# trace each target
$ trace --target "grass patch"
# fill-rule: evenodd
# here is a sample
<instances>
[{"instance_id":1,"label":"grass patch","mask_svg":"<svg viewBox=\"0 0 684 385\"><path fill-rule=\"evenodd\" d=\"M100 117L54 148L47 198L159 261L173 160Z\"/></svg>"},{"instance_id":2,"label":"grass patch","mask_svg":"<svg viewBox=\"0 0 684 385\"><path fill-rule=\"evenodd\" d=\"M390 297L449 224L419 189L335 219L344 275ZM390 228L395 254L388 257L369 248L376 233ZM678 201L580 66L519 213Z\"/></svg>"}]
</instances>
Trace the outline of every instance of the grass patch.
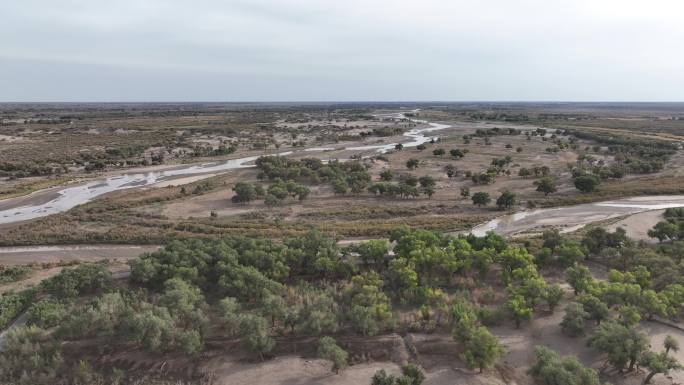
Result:
<instances>
[{"instance_id":1,"label":"grass patch","mask_svg":"<svg viewBox=\"0 0 684 385\"><path fill-rule=\"evenodd\" d=\"M65 184L71 180L71 178L63 177L41 180L40 180L9 186L0 189L0 199L6 199L18 197L30 194L36 191L54 187Z\"/></svg>"}]
</instances>

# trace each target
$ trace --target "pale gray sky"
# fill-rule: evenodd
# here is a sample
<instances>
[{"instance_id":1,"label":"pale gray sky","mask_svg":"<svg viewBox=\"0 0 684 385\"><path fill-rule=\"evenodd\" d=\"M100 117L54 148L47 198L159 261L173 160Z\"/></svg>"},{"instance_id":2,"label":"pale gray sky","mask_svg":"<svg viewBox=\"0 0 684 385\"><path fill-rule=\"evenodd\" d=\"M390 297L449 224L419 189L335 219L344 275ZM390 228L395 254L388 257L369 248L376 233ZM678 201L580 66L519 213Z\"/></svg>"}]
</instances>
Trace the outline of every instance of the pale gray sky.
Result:
<instances>
[{"instance_id":1,"label":"pale gray sky","mask_svg":"<svg viewBox=\"0 0 684 385\"><path fill-rule=\"evenodd\" d=\"M678 0L337 0L5 0L0 3L0 101L230 101L499 100L684 101L684 2Z\"/></svg>"}]
</instances>

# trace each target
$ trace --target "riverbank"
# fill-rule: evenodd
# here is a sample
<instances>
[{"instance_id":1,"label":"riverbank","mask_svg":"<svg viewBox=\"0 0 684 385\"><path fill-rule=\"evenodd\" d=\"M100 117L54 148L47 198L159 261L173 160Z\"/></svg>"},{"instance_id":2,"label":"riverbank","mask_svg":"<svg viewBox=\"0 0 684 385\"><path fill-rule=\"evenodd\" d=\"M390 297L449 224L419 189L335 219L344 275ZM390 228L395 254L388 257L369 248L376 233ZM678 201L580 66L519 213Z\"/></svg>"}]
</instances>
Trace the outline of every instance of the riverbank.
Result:
<instances>
[{"instance_id":1,"label":"riverbank","mask_svg":"<svg viewBox=\"0 0 684 385\"><path fill-rule=\"evenodd\" d=\"M270 155L289 156L295 154L310 154L314 152L327 152L325 147L318 147L312 148L274 153L267 151L261 154L222 161L164 168L157 167L140 169L136 172L127 172L104 178L96 179L79 184L70 185L65 188L54 188L36 191L24 197L0 201L0 224L8 224L26 221L66 211L78 205L89 202L102 195L121 190L155 185L159 183L167 183L171 180L178 181L192 176L223 173L236 169L253 167L253 163L259 156ZM420 121L414 123L427 125L427 127L409 129L401 136L412 140L401 142L404 147L415 147L429 141L433 138L422 133L446 129L450 125ZM398 143L389 139L389 143L377 144L365 144L357 146L347 146L339 148L339 152L352 152L355 156L365 152L378 153L383 153L392 149ZM403 113L396 113L386 116L398 120L405 119Z\"/></svg>"},{"instance_id":2,"label":"riverbank","mask_svg":"<svg viewBox=\"0 0 684 385\"><path fill-rule=\"evenodd\" d=\"M480 237L490 230L504 236L510 236L542 232L549 229L557 229L564 233L575 231L589 224L623 216L675 207L684 207L684 194L675 196L656 196L636 197L570 206L521 211L513 214L504 215L474 227L471 232ZM643 232L649 230L642 227L637 230Z\"/></svg>"}]
</instances>

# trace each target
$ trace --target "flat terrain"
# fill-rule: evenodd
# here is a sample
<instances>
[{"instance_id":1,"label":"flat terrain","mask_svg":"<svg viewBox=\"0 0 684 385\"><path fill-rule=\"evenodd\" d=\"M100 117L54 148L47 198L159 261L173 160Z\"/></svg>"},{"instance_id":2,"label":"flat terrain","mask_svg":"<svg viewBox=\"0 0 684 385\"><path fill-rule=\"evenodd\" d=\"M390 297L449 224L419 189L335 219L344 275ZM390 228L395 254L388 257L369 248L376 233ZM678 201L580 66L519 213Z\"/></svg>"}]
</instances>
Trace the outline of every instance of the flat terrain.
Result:
<instances>
[{"instance_id":1,"label":"flat terrain","mask_svg":"<svg viewBox=\"0 0 684 385\"><path fill-rule=\"evenodd\" d=\"M50 263L79 261L84 262L91 262L106 259L114 261L117 260L125 261L138 256L143 253L156 250L159 246L150 246L146 245L140 246L118 245L77 245L73 246L63 245L65 246L19 247L0 247L0 259L3 265L10 266L31 263L41 264Z\"/></svg>"},{"instance_id":2,"label":"flat terrain","mask_svg":"<svg viewBox=\"0 0 684 385\"><path fill-rule=\"evenodd\" d=\"M0 212L56 202L66 188L86 188L83 200L56 214L0 226L0 266L5 269L28 264L32 269L23 277L0 284L0 293L10 296L19 291L37 287L73 267L107 259L116 279L111 292L127 293L128 316L146 313L153 322L165 323L162 298L168 265L150 263L139 277L129 273L138 258L171 243L236 236L263 237L274 243L247 256L263 264L251 270L239 270L246 262L228 257L197 283L197 310L206 323L200 353L194 358L174 347L155 353L139 342L116 341L111 349L99 333L62 342L67 359L94 357L97 368L122 368L136 375L169 376L172 380L210 378L213 385L365 385L380 368L395 375L409 361L424 369L427 385L534 384L527 371L534 362L534 346L543 344L563 355L574 356L615 385L637 385L646 373L618 373L581 337L567 337L560 328L565 306L575 299L560 261L543 261L541 231L559 228L570 245L584 248L582 226L596 222L609 231L624 229L627 237L650 245L627 242L635 259L672 251L666 247L658 249L646 232L662 219L664 204L684 206L684 105L579 104L341 104L272 105L206 104L188 105L0 105ZM312 295L330 295L333 302L322 307L350 312L353 280L364 269L375 271L358 260L359 250L343 248L370 239L385 239L400 226L452 234L494 230L531 255L529 265L539 269L541 282L562 284L563 298L553 314L541 303L533 304L534 316L516 329L506 306L513 288L502 280L504 253L499 249L487 264L497 265L481 278L472 266L448 266L451 276L439 281L422 270L439 252L420 249L423 239L410 244L417 252L403 257L406 266L387 263L397 250L384 252L376 266L386 281L398 327L365 337L343 322L331 334L349 354L350 367L333 375L330 362L316 357L317 335L285 328L285 321L263 315L257 295L242 296L238 312L262 317L277 347L261 361L228 331L217 304L237 281L244 289L271 279L285 289L276 296L301 313ZM465 348L452 337L453 325L428 326L463 294L483 311L492 310L487 328L503 345L506 354L482 374L468 368L461 354ZM177 175L148 184L142 182L89 198L87 186L137 174L222 164L253 156L243 167ZM667 334L684 346L681 309L673 321L642 319L637 328L647 334L653 349L658 349ZM306 244L274 263L271 250L311 234L313 242L330 235L331 241L301 267L296 263L308 250ZM643 285L661 293L666 283L680 283L680 256L658 255L668 267L646 266L655 282ZM214 255L202 251L190 267L183 258L196 250L185 250L167 259L190 280ZM269 170L254 163L257 156L287 153L278 161L298 170L282 180L268 175ZM415 303L394 296L401 267L417 270ZM586 264L595 280L606 281L619 260L602 260L597 253ZM368 188L376 184L416 187L413 194L390 195ZM594 175L601 181L594 191L580 192L575 183L579 176ZM83 312L97 294L90 293L64 301L70 308ZM655 385L684 383L684 370L654 377ZM247 182L255 191L248 201L237 202L235 186ZM536 183L546 176L553 182L554 191L538 191ZM492 200L485 205L474 205L472 195L486 192ZM495 201L507 191L515 194L512 204L498 206ZM407 136L408 131L429 129L431 123L446 125L443 129ZM288 190L279 198L269 201L289 180L298 190ZM339 189L339 181L351 186L360 173L363 187ZM341 260L325 261L331 248ZM420 181L433 182L430 195ZM684 349L672 354L684 363ZM419 147L408 145L418 138L426 141ZM587 320L586 335L597 327ZM367 295L373 299L385 294L380 290ZM156 270L160 277L144 282ZM181 314L167 309L170 319ZM317 166L301 171L309 161ZM350 322L346 313L337 318Z\"/></svg>"},{"instance_id":3,"label":"flat terrain","mask_svg":"<svg viewBox=\"0 0 684 385\"><path fill-rule=\"evenodd\" d=\"M604 227L609 231L613 231L618 228L621 228L625 230L627 236L633 239L647 242L656 243L657 239L649 237L647 233L656 223L663 220L663 214L664 210L654 210L632 215L631 215Z\"/></svg>"}]
</instances>

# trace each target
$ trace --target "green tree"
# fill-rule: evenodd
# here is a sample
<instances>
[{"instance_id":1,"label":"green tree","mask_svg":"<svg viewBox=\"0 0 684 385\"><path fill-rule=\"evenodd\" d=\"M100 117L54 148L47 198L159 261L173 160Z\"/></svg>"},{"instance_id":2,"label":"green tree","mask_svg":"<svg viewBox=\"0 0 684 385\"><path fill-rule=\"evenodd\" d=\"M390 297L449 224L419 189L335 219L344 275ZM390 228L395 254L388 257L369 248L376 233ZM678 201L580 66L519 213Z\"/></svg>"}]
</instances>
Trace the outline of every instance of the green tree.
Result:
<instances>
[{"instance_id":1,"label":"green tree","mask_svg":"<svg viewBox=\"0 0 684 385\"><path fill-rule=\"evenodd\" d=\"M179 278L173 278L166 281L164 285L164 292L159 298L159 304L164 306L177 316L187 319L191 318L197 309L205 305L204 298L199 288Z\"/></svg>"},{"instance_id":2,"label":"green tree","mask_svg":"<svg viewBox=\"0 0 684 385\"><path fill-rule=\"evenodd\" d=\"M547 248L554 251L563 243L563 238L558 229L553 229L551 230L547 230L543 231L542 236L543 242L542 247Z\"/></svg>"},{"instance_id":3,"label":"green tree","mask_svg":"<svg viewBox=\"0 0 684 385\"><path fill-rule=\"evenodd\" d=\"M681 370L682 366L674 357L670 356L665 352L658 353L652 352L648 352L643 354L640 360L640 365L649 369L649 373L644 380L644 384L648 384L655 375L661 373L667 376L671 370Z\"/></svg>"},{"instance_id":4,"label":"green tree","mask_svg":"<svg viewBox=\"0 0 684 385\"><path fill-rule=\"evenodd\" d=\"M371 385L396 385L397 383L397 379L396 377L392 375L388 375L384 369L381 369L375 373L371 380Z\"/></svg>"},{"instance_id":5,"label":"green tree","mask_svg":"<svg viewBox=\"0 0 684 385\"><path fill-rule=\"evenodd\" d=\"M167 308L146 303L127 319L125 323L126 337L140 344L146 349L152 352L163 352L171 349L176 333L174 325L174 320Z\"/></svg>"},{"instance_id":6,"label":"green tree","mask_svg":"<svg viewBox=\"0 0 684 385\"><path fill-rule=\"evenodd\" d=\"M414 289L418 286L418 275L415 269L415 263L403 257L390 260L388 272L391 284L394 288L410 291Z\"/></svg>"},{"instance_id":7,"label":"green tree","mask_svg":"<svg viewBox=\"0 0 684 385\"><path fill-rule=\"evenodd\" d=\"M241 326L242 341L245 347L252 352L258 354L262 362L264 359L264 355L270 352L275 347L275 341L269 334L269 322L263 317L251 314L246 314L241 316L242 319Z\"/></svg>"},{"instance_id":8,"label":"green tree","mask_svg":"<svg viewBox=\"0 0 684 385\"><path fill-rule=\"evenodd\" d=\"M112 281L111 272L107 269L107 265L103 263L83 263L74 268L65 268L57 275L43 281L41 285L46 292L57 298L63 299L80 295L96 293L110 286Z\"/></svg>"},{"instance_id":9,"label":"green tree","mask_svg":"<svg viewBox=\"0 0 684 385\"><path fill-rule=\"evenodd\" d=\"M419 164L419 160L414 158L410 158L406 163L406 167L411 170L414 169L418 168Z\"/></svg>"},{"instance_id":10,"label":"green tree","mask_svg":"<svg viewBox=\"0 0 684 385\"><path fill-rule=\"evenodd\" d=\"M274 195L269 193L270 194L266 194L264 198L264 204L268 206L274 206L278 205L281 201Z\"/></svg>"},{"instance_id":11,"label":"green tree","mask_svg":"<svg viewBox=\"0 0 684 385\"><path fill-rule=\"evenodd\" d=\"M528 372L542 385L600 385L601 383L596 371L583 365L574 357L565 357L561 358L556 352L544 346L535 346L535 352L536 360Z\"/></svg>"},{"instance_id":12,"label":"green tree","mask_svg":"<svg viewBox=\"0 0 684 385\"><path fill-rule=\"evenodd\" d=\"M501 195L497 198L496 203L500 210L501 209L507 209L515 205L517 198L516 194L511 192L507 190L506 190L501 193Z\"/></svg>"},{"instance_id":13,"label":"green tree","mask_svg":"<svg viewBox=\"0 0 684 385\"><path fill-rule=\"evenodd\" d=\"M514 320L516 325L516 329L520 327L522 321L529 320L532 316L533 309L527 304L525 298L519 295L512 295L506 303L506 307L508 311Z\"/></svg>"},{"instance_id":14,"label":"green tree","mask_svg":"<svg viewBox=\"0 0 684 385\"><path fill-rule=\"evenodd\" d=\"M430 197L434 194L436 182L435 181L431 176L423 176L418 179L418 180L420 184L422 193Z\"/></svg>"},{"instance_id":15,"label":"green tree","mask_svg":"<svg viewBox=\"0 0 684 385\"><path fill-rule=\"evenodd\" d=\"M280 292L282 288L281 284L271 279L264 274L256 267L232 263L218 265L215 272L218 276L218 286L225 291L228 295L244 299L261 299L269 294L275 294Z\"/></svg>"},{"instance_id":16,"label":"green tree","mask_svg":"<svg viewBox=\"0 0 684 385\"><path fill-rule=\"evenodd\" d=\"M445 150L441 148L440 148L433 150L433 155L437 156L441 156L445 155Z\"/></svg>"},{"instance_id":17,"label":"green tree","mask_svg":"<svg viewBox=\"0 0 684 385\"><path fill-rule=\"evenodd\" d=\"M575 178L574 183L575 187L583 193L587 193L595 191L600 183L600 179L594 175L586 174L585 175L581 175Z\"/></svg>"},{"instance_id":18,"label":"green tree","mask_svg":"<svg viewBox=\"0 0 684 385\"><path fill-rule=\"evenodd\" d=\"M634 306L628 305L624 305L619 307L619 322L627 327L631 327L637 325L641 319L641 315L640 314L639 309Z\"/></svg>"},{"instance_id":19,"label":"green tree","mask_svg":"<svg viewBox=\"0 0 684 385\"><path fill-rule=\"evenodd\" d=\"M622 372L626 366L628 371L632 371L635 365L648 348L648 338L642 333L613 321L607 321L598 326L595 331L588 340L589 346L606 355L609 363Z\"/></svg>"},{"instance_id":20,"label":"green tree","mask_svg":"<svg viewBox=\"0 0 684 385\"><path fill-rule=\"evenodd\" d=\"M576 302L570 302L565 309L565 314L560 324L562 331L569 336L576 337L585 334L585 319L589 318L589 313L587 313L582 305Z\"/></svg>"},{"instance_id":21,"label":"green tree","mask_svg":"<svg viewBox=\"0 0 684 385\"><path fill-rule=\"evenodd\" d=\"M300 317L299 321L302 329L307 333L318 335L336 332L339 327L337 303L329 294L322 292L314 292L306 299L303 307L300 313Z\"/></svg>"},{"instance_id":22,"label":"green tree","mask_svg":"<svg viewBox=\"0 0 684 385\"><path fill-rule=\"evenodd\" d=\"M348 365L348 353L337 345L336 341L331 337L326 336L319 339L318 357L333 362L332 370L337 374Z\"/></svg>"},{"instance_id":23,"label":"green tree","mask_svg":"<svg viewBox=\"0 0 684 385\"><path fill-rule=\"evenodd\" d=\"M421 187L434 187L436 183L434 179L430 176L423 176L419 178L418 181Z\"/></svg>"},{"instance_id":24,"label":"green tree","mask_svg":"<svg viewBox=\"0 0 684 385\"><path fill-rule=\"evenodd\" d=\"M491 202L491 199L488 193L484 192L476 192L472 197L473 204L477 205L478 206L485 206Z\"/></svg>"},{"instance_id":25,"label":"green tree","mask_svg":"<svg viewBox=\"0 0 684 385\"><path fill-rule=\"evenodd\" d=\"M392 314L389 299L385 293L381 289L383 282L379 275L375 272L367 272L363 274L352 277L352 286L348 290L347 294L350 299L351 310L349 315L352 321L352 325L356 330L364 335L375 335L388 326L392 320Z\"/></svg>"},{"instance_id":26,"label":"green tree","mask_svg":"<svg viewBox=\"0 0 684 385\"><path fill-rule=\"evenodd\" d=\"M59 346L45 330L34 326L16 328L7 332L4 343L2 354L0 354L0 380L6 383L29 384L54 384L58 382L57 377L63 365L63 358Z\"/></svg>"},{"instance_id":27,"label":"green tree","mask_svg":"<svg viewBox=\"0 0 684 385\"><path fill-rule=\"evenodd\" d=\"M287 307L284 299L280 295L268 294L262 299L261 306L261 312L265 317L270 318L272 327L275 327L277 321L284 319Z\"/></svg>"},{"instance_id":28,"label":"green tree","mask_svg":"<svg viewBox=\"0 0 684 385\"><path fill-rule=\"evenodd\" d=\"M521 274L528 267L534 268L533 264L534 262L534 258L526 249L514 247L508 247L498 253L497 260L501 266L502 270L501 274L504 284L509 284L514 275L516 270L520 270ZM533 269L536 271L527 271L528 275L537 278L536 269ZM528 277L519 277L523 279ZM490 233L486 236L489 237Z\"/></svg>"},{"instance_id":29,"label":"green tree","mask_svg":"<svg viewBox=\"0 0 684 385\"><path fill-rule=\"evenodd\" d=\"M391 181L393 178L393 174L391 170L389 169L384 169L384 170L380 172L380 176L381 180L386 181Z\"/></svg>"},{"instance_id":30,"label":"green tree","mask_svg":"<svg viewBox=\"0 0 684 385\"><path fill-rule=\"evenodd\" d=\"M554 179L550 177L544 177L534 182L534 184L536 187L536 191L542 192L547 196L551 193L557 192L557 187Z\"/></svg>"},{"instance_id":31,"label":"green tree","mask_svg":"<svg viewBox=\"0 0 684 385\"><path fill-rule=\"evenodd\" d=\"M332 183L333 190L335 194L343 195L347 193L349 190L349 186L347 182L343 179L339 178L335 180Z\"/></svg>"},{"instance_id":32,"label":"green tree","mask_svg":"<svg viewBox=\"0 0 684 385\"><path fill-rule=\"evenodd\" d=\"M518 175L526 179L528 177L531 175L531 171L529 169L522 167L524 168L520 168Z\"/></svg>"},{"instance_id":33,"label":"green tree","mask_svg":"<svg viewBox=\"0 0 684 385\"><path fill-rule=\"evenodd\" d=\"M222 320L229 337L234 337L239 335L241 330L241 320L240 316L242 313L241 307L238 301L235 298L227 297L219 302L218 313Z\"/></svg>"},{"instance_id":34,"label":"green tree","mask_svg":"<svg viewBox=\"0 0 684 385\"><path fill-rule=\"evenodd\" d=\"M478 368L480 373L485 369L490 367L501 357L505 354L505 350L500 343L497 337L491 334L487 328L483 326L479 326L473 330L465 344L465 350L463 354L467 365L471 368Z\"/></svg>"},{"instance_id":35,"label":"green tree","mask_svg":"<svg viewBox=\"0 0 684 385\"><path fill-rule=\"evenodd\" d=\"M658 316L663 317L667 316L668 311L668 307L667 300L663 294L660 295L653 290L648 289L642 291L639 299L639 307L646 316L648 320L652 320L654 316Z\"/></svg>"},{"instance_id":36,"label":"green tree","mask_svg":"<svg viewBox=\"0 0 684 385\"><path fill-rule=\"evenodd\" d=\"M402 377L400 380L398 385L421 385L425 379L425 375L422 371L416 364L409 364L402 366Z\"/></svg>"},{"instance_id":37,"label":"green tree","mask_svg":"<svg viewBox=\"0 0 684 385\"><path fill-rule=\"evenodd\" d=\"M598 298L590 294L584 294L578 298L578 301L584 306L584 310L589 314L589 318L595 320L596 324L600 324L602 320L608 318L609 314L609 309L607 305L602 301Z\"/></svg>"},{"instance_id":38,"label":"green tree","mask_svg":"<svg viewBox=\"0 0 684 385\"><path fill-rule=\"evenodd\" d=\"M546 287L544 294L544 298L547 303L549 307L549 311L553 312L556 307L562 299L564 297L565 291L559 284L554 284Z\"/></svg>"},{"instance_id":39,"label":"green tree","mask_svg":"<svg viewBox=\"0 0 684 385\"><path fill-rule=\"evenodd\" d=\"M45 298L31 305L27 312L27 325L36 325L41 328L46 329L59 325L63 319L67 316L69 309L67 305L58 300L51 298Z\"/></svg>"},{"instance_id":40,"label":"green tree","mask_svg":"<svg viewBox=\"0 0 684 385\"><path fill-rule=\"evenodd\" d=\"M470 192L469 187L465 186L460 188L460 194L462 198L467 199L469 196L470 198Z\"/></svg>"},{"instance_id":41,"label":"green tree","mask_svg":"<svg viewBox=\"0 0 684 385\"><path fill-rule=\"evenodd\" d=\"M234 196L230 199L235 203L241 203L248 202L256 198L257 194L254 185L250 183L244 182L237 182L233 188Z\"/></svg>"},{"instance_id":42,"label":"green tree","mask_svg":"<svg viewBox=\"0 0 684 385\"><path fill-rule=\"evenodd\" d=\"M679 344L677 340L673 337L671 335L667 335L664 340L663 345L665 349L665 353L667 354L671 351L675 352L679 351Z\"/></svg>"},{"instance_id":43,"label":"green tree","mask_svg":"<svg viewBox=\"0 0 684 385\"><path fill-rule=\"evenodd\" d=\"M679 228L677 224L666 221L660 221L651 229L647 231L648 236L652 238L657 238L661 243L665 240L671 240L675 239L679 233Z\"/></svg>"},{"instance_id":44,"label":"green tree","mask_svg":"<svg viewBox=\"0 0 684 385\"><path fill-rule=\"evenodd\" d=\"M586 252L582 245L577 242L571 242L563 242L556 250L560 264L564 266L571 266L575 264L584 260Z\"/></svg>"},{"instance_id":45,"label":"green tree","mask_svg":"<svg viewBox=\"0 0 684 385\"><path fill-rule=\"evenodd\" d=\"M384 267L385 265L385 259L389 252L390 246L389 242L386 240L370 240L360 243L357 247L357 251L361 259L365 265L369 266Z\"/></svg>"},{"instance_id":46,"label":"green tree","mask_svg":"<svg viewBox=\"0 0 684 385\"><path fill-rule=\"evenodd\" d=\"M587 290L593 279L589 270L586 266L578 265L569 267L566 271L566 279L567 281L573 289L576 295L580 294Z\"/></svg>"},{"instance_id":47,"label":"green tree","mask_svg":"<svg viewBox=\"0 0 684 385\"><path fill-rule=\"evenodd\" d=\"M422 372L416 365L409 364L402 367L402 376L398 377L392 375L388 375L384 369L377 371L372 378L371 385L421 385L425 378L424 374Z\"/></svg>"}]
</instances>

